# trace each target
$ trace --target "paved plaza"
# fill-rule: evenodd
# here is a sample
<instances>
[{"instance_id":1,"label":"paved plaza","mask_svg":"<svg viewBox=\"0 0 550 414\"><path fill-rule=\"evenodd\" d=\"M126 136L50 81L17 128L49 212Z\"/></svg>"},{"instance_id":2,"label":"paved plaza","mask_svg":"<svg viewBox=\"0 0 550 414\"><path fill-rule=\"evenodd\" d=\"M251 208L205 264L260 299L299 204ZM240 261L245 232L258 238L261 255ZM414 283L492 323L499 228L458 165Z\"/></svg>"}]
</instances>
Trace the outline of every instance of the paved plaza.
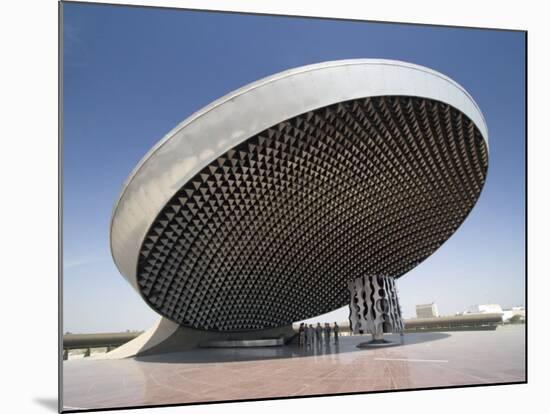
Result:
<instances>
[{"instance_id":1,"label":"paved plaza","mask_svg":"<svg viewBox=\"0 0 550 414\"><path fill-rule=\"evenodd\" d=\"M408 333L402 336L386 334L386 338L401 344L390 348L360 349L355 345L369 340L371 336L355 336L341 337L338 344L315 346L311 349L303 349L296 345L281 347L246 349L204 349L131 359L115 360L82 359L63 361L63 400L65 409L81 409L170 404L345 393L480 384L519 382L525 381L525 326L502 326L493 331Z\"/></svg>"}]
</instances>

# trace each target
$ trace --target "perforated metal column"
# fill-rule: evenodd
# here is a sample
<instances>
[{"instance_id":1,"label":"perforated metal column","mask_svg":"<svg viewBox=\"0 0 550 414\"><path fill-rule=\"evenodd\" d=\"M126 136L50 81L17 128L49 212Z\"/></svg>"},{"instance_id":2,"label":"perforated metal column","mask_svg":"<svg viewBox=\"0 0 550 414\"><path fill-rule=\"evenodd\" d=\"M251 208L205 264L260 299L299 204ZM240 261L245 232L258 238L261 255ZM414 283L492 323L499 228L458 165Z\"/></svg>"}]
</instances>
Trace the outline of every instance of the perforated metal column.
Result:
<instances>
[{"instance_id":1,"label":"perforated metal column","mask_svg":"<svg viewBox=\"0 0 550 414\"><path fill-rule=\"evenodd\" d=\"M403 324L401 316L401 311L398 300L397 292L394 277L378 276L364 276L348 282L348 287L350 294L350 327L354 334L363 333L371 333L376 338L380 337L383 333L395 333L403 331Z\"/></svg>"}]
</instances>

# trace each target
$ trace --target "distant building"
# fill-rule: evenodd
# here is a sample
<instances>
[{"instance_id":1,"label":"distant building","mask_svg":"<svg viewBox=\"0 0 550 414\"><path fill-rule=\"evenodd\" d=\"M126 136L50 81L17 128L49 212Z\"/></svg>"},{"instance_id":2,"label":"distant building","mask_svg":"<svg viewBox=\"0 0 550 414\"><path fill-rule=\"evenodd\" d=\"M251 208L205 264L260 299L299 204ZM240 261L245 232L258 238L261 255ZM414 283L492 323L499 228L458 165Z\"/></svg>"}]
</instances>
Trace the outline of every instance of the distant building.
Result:
<instances>
[{"instance_id":1,"label":"distant building","mask_svg":"<svg viewBox=\"0 0 550 414\"><path fill-rule=\"evenodd\" d=\"M475 314L500 314L502 317L502 321L505 322L509 320L516 315L523 319L525 318L525 308L522 306L513 307L510 309L502 309L501 305L497 304L483 304L469 307L462 315Z\"/></svg>"},{"instance_id":2,"label":"distant building","mask_svg":"<svg viewBox=\"0 0 550 414\"><path fill-rule=\"evenodd\" d=\"M503 321L507 321L511 319L515 316L519 316L520 320L525 320L525 308L522 306L515 306L517 307L513 307L510 309L504 309L503 312Z\"/></svg>"},{"instance_id":3,"label":"distant building","mask_svg":"<svg viewBox=\"0 0 550 414\"><path fill-rule=\"evenodd\" d=\"M503 311L502 307L498 304L485 304L481 305L477 305L477 309L478 313L503 313Z\"/></svg>"},{"instance_id":4,"label":"distant building","mask_svg":"<svg viewBox=\"0 0 550 414\"><path fill-rule=\"evenodd\" d=\"M433 302L429 304L424 304L416 305L416 317L419 318L429 318L438 317L439 315L438 308L437 310L437 305Z\"/></svg>"},{"instance_id":5,"label":"distant building","mask_svg":"<svg viewBox=\"0 0 550 414\"><path fill-rule=\"evenodd\" d=\"M523 306L516 306L518 307L513 307L511 308L513 316L518 315L525 317L525 307Z\"/></svg>"}]
</instances>

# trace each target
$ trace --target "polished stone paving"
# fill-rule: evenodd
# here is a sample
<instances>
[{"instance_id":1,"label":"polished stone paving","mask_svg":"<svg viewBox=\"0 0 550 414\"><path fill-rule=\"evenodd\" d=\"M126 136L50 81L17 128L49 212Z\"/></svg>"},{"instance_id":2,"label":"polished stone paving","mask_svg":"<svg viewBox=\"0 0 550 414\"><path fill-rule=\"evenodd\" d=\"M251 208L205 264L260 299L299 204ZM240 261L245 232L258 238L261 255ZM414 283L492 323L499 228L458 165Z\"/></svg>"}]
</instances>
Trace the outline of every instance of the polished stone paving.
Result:
<instances>
[{"instance_id":1,"label":"polished stone paving","mask_svg":"<svg viewBox=\"0 0 550 414\"><path fill-rule=\"evenodd\" d=\"M389 334L385 337L399 344L390 348L358 349L356 345L370 338L366 336L340 337L339 345L331 344L304 350L297 346L248 349L204 349L124 360L100 360L86 359L64 361L63 366L63 400L65 409L80 409L169 404L327 394L495 383L518 382L525 380L525 326L503 326L494 331L408 333L403 336Z\"/></svg>"}]
</instances>

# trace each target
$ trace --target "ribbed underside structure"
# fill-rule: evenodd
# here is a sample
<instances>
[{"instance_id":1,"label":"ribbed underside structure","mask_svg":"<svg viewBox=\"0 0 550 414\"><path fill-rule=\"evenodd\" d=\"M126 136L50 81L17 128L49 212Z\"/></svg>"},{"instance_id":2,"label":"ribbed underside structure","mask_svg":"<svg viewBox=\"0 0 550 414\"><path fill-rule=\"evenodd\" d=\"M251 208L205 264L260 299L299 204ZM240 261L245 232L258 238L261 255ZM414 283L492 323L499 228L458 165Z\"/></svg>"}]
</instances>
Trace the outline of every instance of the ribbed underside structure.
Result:
<instances>
[{"instance_id":1,"label":"ribbed underside structure","mask_svg":"<svg viewBox=\"0 0 550 414\"><path fill-rule=\"evenodd\" d=\"M137 272L137 281L143 296L155 310L178 323L198 329L229 331L253 330L281 326L334 310L349 303L348 281L365 275L380 274L397 278L410 270L436 250L458 227L475 204L485 180L487 169L487 151L485 142L473 122L460 112L444 103L415 97L387 96L347 101L306 113L284 121L247 140L210 163L173 196L157 217L142 244Z\"/></svg>"}]
</instances>

